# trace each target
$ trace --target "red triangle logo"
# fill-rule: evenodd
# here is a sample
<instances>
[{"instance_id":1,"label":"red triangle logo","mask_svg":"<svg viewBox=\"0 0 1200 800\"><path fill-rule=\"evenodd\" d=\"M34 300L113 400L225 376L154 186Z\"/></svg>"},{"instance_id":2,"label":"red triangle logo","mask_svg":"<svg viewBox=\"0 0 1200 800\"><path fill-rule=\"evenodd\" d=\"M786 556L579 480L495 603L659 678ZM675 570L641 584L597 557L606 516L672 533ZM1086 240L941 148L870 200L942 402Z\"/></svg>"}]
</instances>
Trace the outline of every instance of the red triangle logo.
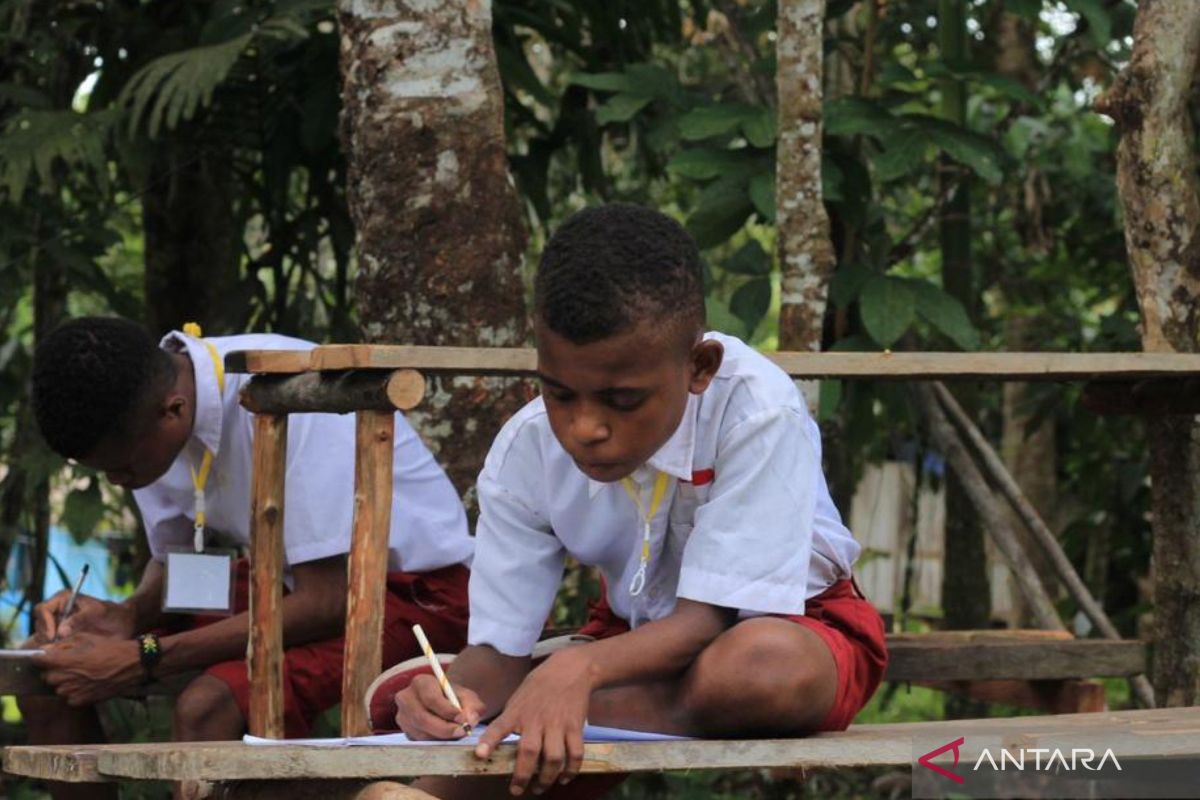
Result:
<instances>
[{"instance_id":1,"label":"red triangle logo","mask_svg":"<svg viewBox=\"0 0 1200 800\"><path fill-rule=\"evenodd\" d=\"M932 759L948 751L953 751L953 766L957 766L959 759L959 747L966 741L964 736L959 738L923 755L918 758L918 763L927 768L961 785L965 783L965 779L954 772L939 765L932 763Z\"/></svg>"}]
</instances>

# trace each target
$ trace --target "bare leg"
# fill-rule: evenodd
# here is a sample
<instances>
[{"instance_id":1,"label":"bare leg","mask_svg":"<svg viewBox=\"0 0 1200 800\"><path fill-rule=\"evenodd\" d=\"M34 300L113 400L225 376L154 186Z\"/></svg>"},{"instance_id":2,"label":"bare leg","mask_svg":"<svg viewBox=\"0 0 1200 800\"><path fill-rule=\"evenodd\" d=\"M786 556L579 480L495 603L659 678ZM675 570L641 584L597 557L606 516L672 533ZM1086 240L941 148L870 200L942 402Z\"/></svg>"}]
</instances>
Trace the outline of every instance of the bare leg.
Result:
<instances>
[{"instance_id":1,"label":"bare leg","mask_svg":"<svg viewBox=\"0 0 1200 800\"><path fill-rule=\"evenodd\" d=\"M29 745L71 744L93 744L104 743L106 739L95 707L76 708L68 706L62 699L54 695L18 697L18 704L27 727ZM117 784L78 784L52 781L47 783L47 788L54 800L117 800Z\"/></svg>"},{"instance_id":2,"label":"bare leg","mask_svg":"<svg viewBox=\"0 0 1200 800\"><path fill-rule=\"evenodd\" d=\"M240 739L245 731L246 723L233 695L225 683L208 675L201 675L191 682L176 701L173 722L173 738L177 741L223 741ZM188 781L173 786L173 796L178 800L207 796L208 787L204 782Z\"/></svg>"}]
</instances>

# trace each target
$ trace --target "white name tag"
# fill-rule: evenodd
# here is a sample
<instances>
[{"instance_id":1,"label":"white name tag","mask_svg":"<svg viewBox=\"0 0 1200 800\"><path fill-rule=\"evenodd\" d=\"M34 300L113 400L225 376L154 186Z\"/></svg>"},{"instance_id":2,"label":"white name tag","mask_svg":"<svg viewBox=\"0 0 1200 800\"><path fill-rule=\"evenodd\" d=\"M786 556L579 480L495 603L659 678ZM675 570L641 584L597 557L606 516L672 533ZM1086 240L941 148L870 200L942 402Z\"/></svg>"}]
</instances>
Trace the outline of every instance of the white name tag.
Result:
<instances>
[{"instance_id":1,"label":"white name tag","mask_svg":"<svg viewBox=\"0 0 1200 800\"><path fill-rule=\"evenodd\" d=\"M232 614L233 583L232 578L233 561L230 554L222 553L168 552L166 561L163 611L215 614Z\"/></svg>"}]
</instances>

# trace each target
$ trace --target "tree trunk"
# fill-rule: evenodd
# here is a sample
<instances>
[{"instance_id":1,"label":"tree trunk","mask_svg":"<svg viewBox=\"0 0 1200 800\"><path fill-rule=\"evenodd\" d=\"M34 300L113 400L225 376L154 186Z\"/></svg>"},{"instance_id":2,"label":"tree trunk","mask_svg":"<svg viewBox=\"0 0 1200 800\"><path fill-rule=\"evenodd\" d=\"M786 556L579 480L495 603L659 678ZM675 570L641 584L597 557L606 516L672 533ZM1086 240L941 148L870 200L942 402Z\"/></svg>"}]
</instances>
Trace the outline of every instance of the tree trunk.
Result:
<instances>
[{"instance_id":1,"label":"tree trunk","mask_svg":"<svg viewBox=\"0 0 1200 800\"><path fill-rule=\"evenodd\" d=\"M1196 176L1195 139L1188 103L1200 52L1200 5L1188 0L1144 0L1138 7L1131 61L1096 107L1114 118L1122 135L1117 153L1117 184L1122 206L1131 271L1141 311L1143 348L1150 352L1197 352L1200 348L1200 185ZM1147 419L1152 490L1155 639L1152 677L1160 706L1185 706L1200 703L1200 461L1200 424L1192 416L1163 416Z\"/></svg>"},{"instance_id":2,"label":"tree trunk","mask_svg":"<svg viewBox=\"0 0 1200 800\"><path fill-rule=\"evenodd\" d=\"M961 478L948 470L943 601L946 627L952 629L982 628L988 625L990 613L989 578L984 540L975 509L964 489ZM940 173L944 182L958 187L943 209L940 224L943 282L946 291L961 301L973 318L977 300L970 247L970 182L965 168L944 159L940 162ZM959 0L940 0L938 32L942 59L951 63L964 61L967 38L964 8ZM943 116L961 126L966 120L966 86L959 80L948 78L941 82ZM973 419L978 414L978 402L973 391L960 389L955 396Z\"/></svg>"},{"instance_id":3,"label":"tree trunk","mask_svg":"<svg viewBox=\"0 0 1200 800\"><path fill-rule=\"evenodd\" d=\"M780 0L778 14L777 60L778 126L776 208L782 292L779 328L779 347L784 350L820 350L828 284L836 263L821 191L823 29L825 0Z\"/></svg>"},{"instance_id":4,"label":"tree trunk","mask_svg":"<svg viewBox=\"0 0 1200 800\"><path fill-rule=\"evenodd\" d=\"M521 271L525 237L518 199L508 174L504 144L502 96L491 33L491 3L472 0L339 0L343 101L342 136L348 160L350 210L358 232L357 301L365 339L423 345L513 346L525 343L528 331ZM499 425L530 396L524 382L493 378L438 379L419 410L409 415L470 505L475 477Z\"/></svg>"},{"instance_id":5,"label":"tree trunk","mask_svg":"<svg viewBox=\"0 0 1200 800\"><path fill-rule=\"evenodd\" d=\"M172 142L161 144L145 181L146 187L142 198L145 251L145 322L155 336L191 321L199 322L207 334L239 333L244 310L228 300L237 295L241 253L241 231L232 207L232 173L229 155L202 151L199 144L189 145Z\"/></svg>"}]
</instances>

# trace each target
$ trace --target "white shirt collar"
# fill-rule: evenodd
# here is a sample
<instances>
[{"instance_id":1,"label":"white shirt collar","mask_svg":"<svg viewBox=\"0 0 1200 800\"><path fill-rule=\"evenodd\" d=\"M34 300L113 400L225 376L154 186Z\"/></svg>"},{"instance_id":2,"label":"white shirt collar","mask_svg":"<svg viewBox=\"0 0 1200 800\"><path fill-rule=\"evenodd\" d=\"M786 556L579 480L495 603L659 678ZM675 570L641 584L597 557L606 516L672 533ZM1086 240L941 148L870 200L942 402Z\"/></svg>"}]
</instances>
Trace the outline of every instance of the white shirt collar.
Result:
<instances>
[{"instance_id":1,"label":"white shirt collar","mask_svg":"<svg viewBox=\"0 0 1200 800\"><path fill-rule=\"evenodd\" d=\"M215 458L218 454L222 431L222 395L217 380L213 359L209 349L203 342L178 331L172 331L161 339L160 347L171 352L185 352L191 361L194 375L195 395L195 404L192 436L211 452Z\"/></svg>"},{"instance_id":2,"label":"white shirt collar","mask_svg":"<svg viewBox=\"0 0 1200 800\"><path fill-rule=\"evenodd\" d=\"M692 480L694 450L695 446L696 423L699 407L699 396L689 393L687 404L680 422L673 434L647 461L646 465L655 470L685 481ZM589 498L593 498L600 490L616 484L596 481L589 478ZM640 482L642 475L636 470L632 477L636 482Z\"/></svg>"}]
</instances>

